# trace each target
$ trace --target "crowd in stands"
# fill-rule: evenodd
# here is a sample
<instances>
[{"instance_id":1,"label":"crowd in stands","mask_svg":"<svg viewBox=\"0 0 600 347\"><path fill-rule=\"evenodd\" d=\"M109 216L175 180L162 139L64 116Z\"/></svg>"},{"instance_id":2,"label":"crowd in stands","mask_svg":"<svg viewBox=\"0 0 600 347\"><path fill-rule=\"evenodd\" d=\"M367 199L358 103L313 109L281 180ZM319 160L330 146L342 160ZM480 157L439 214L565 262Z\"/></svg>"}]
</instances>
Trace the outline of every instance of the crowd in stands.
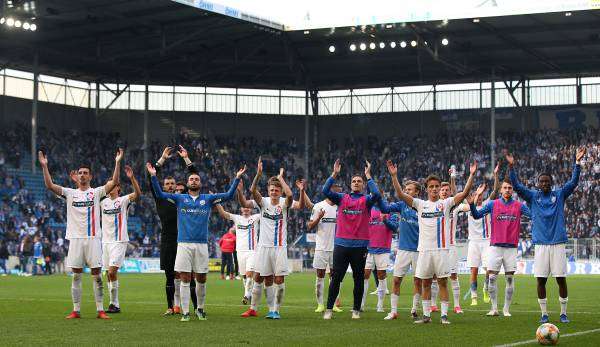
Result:
<instances>
[{"instance_id":1,"label":"crowd in stands","mask_svg":"<svg viewBox=\"0 0 600 347\"><path fill-rule=\"evenodd\" d=\"M397 137L389 139L365 138L329 142L317 150L310 150L308 192L314 202L322 199L321 186L330 174L333 161L342 158L342 173L339 181L346 189L352 174L363 172L365 158L373 162L373 175L386 198L393 200L391 181L384 165L385 160L390 159L398 163L400 179L423 180L429 173L436 173L447 181L449 165L456 165L459 174L458 189L462 189L470 160L477 159L480 167L475 183L492 183L488 135L482 133L454 132L413 138ZM18 175L10 174L7 168L22 167L23 153L29 153L29 126L15 125L0 131L0 257L2 265L2 247L10 254L18 256L25 271L62 271L68 241L64 240L65 210L64 201L48 192L43 199L36 198ZM555 183L560 186L570 178L573 166L575 149L583 144L587 150L578 189L567 201L565 213L569 236L573 238L600 238L600 132L593 127L567 131L543 130L526 133L500 133L497 138L497 157L501 158L506 149L515 155L517 162L515 167L523 183L533 187L538 173L548 171L554 175ZM57 133L38 128L38 147L48 153L50 171L56 184L73 187L68 174L82 163L92 165L93 187L104 184L112 173L115 149L119 146L126 148L125 164L132 166L145 194L129 210L130 220L138 225L130 234L129 256L157 256L160 239L160 225L155 209L143 160L143 150L141 144L127 144L115 133L83 133L73 130ZM257 158L262 155L265 173L260 188L266 196L266 179L277 174L280 167L285 167L287 180L296 195L294 180L304 178L303 146L292 139L285 141L262 140L254 138L203 138L191 136L189 132L183 130L170 143L184 146L199 169L204 193L225 191L236 170L245 163L249 166L244 182L246 195L256 169ZM305 231L310 211L291 211L288 229L288 240L290 244ZM217 254L216 240L227 231L229 225L214 212L211 217L209 250L214 258ZM163 167L161 175L173 175L177 181L186 181L183 161L175 154ZM44 257L50 260L47 270L45 264L36 264L33 259L34 238L39 238ZM150 162L156 162L166 144L153 141L148 149ZM466 238L466 218L462 217L456 239ZM122 178L122 193L133 191L124 174ZM228 202L225 208L237 213L237 202ZM527 243L528 227L523 227L522 239ZM504 177L507 167L503 165L500 175Z\"/></svg>"}]
</instances>

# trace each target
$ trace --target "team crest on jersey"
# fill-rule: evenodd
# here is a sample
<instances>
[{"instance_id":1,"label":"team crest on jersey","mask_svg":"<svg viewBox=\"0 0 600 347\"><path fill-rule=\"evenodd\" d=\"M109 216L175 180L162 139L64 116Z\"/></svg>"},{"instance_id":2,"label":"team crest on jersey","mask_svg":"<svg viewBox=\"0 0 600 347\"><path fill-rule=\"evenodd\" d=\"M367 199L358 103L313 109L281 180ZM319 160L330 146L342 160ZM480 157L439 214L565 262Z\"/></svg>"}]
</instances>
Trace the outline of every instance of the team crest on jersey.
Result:
<instances>
[{"instance_id":1,"label":"team crest on jersey","mask_svg":"<svg viewBox=\"0 0 600 347\"><path fill-rule=\"evenodd\" d=\"M114 208L117 209L121 207L121 201L117 199L117 200L114 201Z\"/></svg>"},{"instance_id":2,"label":"team crest on jersey","mask_svg":"<svg viewBox=\"0 0 600 347\"><path fill-rule=\"evenodd\" d=\"M86 195L87 199L89 200L93 200L94 198L94 192L88 192Z\"/></svg>"},{"instance_id":3,"label":"team crest on jersey","mask_svg":"<svg viewBox=\"0 0 600 347\"><path fill-rule=\"evenodd\" d=\"M444 206L443 203L438 203L436 207L438 210L442 211L444 210Z\"/></svg>"},{"instance_id":4,"label":"team crest on jersey","mask_svg":"<svg viewBox=\"0 0 600 347\"><path fill-rule=\"evenodd\" d=\"M280 207L279 205L275 207L275 213L277 214L281 214L282 212L282 210L281 205Z\"/></svg>"},{"instance_id":5,"label":"team crest on jersey","mask_svg":"<svg viewBox=\"0 0 600 347\"><path fill-rule=\"evenodd\" d=\"M556 202L556 197L554 196L551 197L551 202L554 203Z\"/></svg>"},{"instance_id":6,"label":"team crest on jersey","mask_svg":"<svg viewBox=\"0 0 600 347\"><path fill-rule=\"evenodd\" d=\"M200 200L199 202L200 206L204 206L206 203L206 201L204 200Z\"/></svg>"}]
</instances>

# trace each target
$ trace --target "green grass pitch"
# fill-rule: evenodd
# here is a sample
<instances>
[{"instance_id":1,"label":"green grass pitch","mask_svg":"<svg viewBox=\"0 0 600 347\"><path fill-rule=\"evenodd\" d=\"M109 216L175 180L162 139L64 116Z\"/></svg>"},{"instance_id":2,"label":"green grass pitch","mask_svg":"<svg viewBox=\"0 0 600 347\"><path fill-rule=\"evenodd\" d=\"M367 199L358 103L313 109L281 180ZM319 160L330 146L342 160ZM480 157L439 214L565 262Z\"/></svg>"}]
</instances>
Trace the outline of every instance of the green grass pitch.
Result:
<instances>
[{"instance_id":1,"label":"green grass pitch","mask_svg":"<svg viewBox=\"0 0 600 347\"><path fill-rule=\"evenodd\" d=\"M122 313L114 315L111 321L95 320L95 308L89 275L84 276L83 287L82 320L72 321L63 319L72 310L70 294L70 277L63 275L43 277L0 277L0 345L129 345L197 345L201 344L224 345L371 345L492 346L534 339L539 317L534 277L517 275L511 318L484 316L489 307L481 298L478 306L471 307L467 301L461 301L465 315L448 314L452 324L448 326L439 325L439 314L432 315L434 323L423 326L415 326L409 316L411 301L410 283L403 283L400 301L400 319L393 321L383 321L384 314L375 312L376 296L368 295L367 310L358 321L351 321L350 314L352 277L347 275L342 291L343 313L335 314L332 321L324 321L321 315L313 312L316 306L314 296L314 273L294 273L287 278L286 293L279 322L263 319L265 311L264 294L259 311L261 317L244 319L238 316L246 309L241 304L242 286L240 281L222 281L215 275L210 275L207 290L207 307L208 321L202 322L195 319L186 323L180 322L178 316L161 317L166 307L164 296L164 278L162 274L120 274L120 298ZM600 276L570 276L569 281L569 308L571 324L559 324L558 319L559 307L556 284L549 280L548 295L551 321L559 327L562 335L591 330L600 328ZM558 344L576 346L600 346L600 331L581 335L562 337ZM461 276L461 296L468 290L468 276ZM503 304L503 276L499 277L500 306ZM389 311L389 295L384 306ZM105 303L109 297L105 289Z\"/></svg>"}]
</instances>

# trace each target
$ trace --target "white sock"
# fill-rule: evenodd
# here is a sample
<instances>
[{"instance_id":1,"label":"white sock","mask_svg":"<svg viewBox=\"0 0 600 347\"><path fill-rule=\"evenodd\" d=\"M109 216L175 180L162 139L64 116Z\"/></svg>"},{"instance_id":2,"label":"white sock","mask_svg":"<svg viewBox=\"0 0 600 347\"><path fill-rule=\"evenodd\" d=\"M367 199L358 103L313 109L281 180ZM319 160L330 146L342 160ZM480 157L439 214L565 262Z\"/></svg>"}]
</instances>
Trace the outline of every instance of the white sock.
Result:
<instances>
[{"instance_id":1,"label":"white sock","mask_svg":"<svg viewBox=\"0 0 600 347\"><path fill-rule=\"evenodd\" d=\"M379 281L379 284L377 290L377 295L378 299L377 306L378 309L383 308L384 304L384 300L386 293L387 282L386 279L384 279Z\"/></svg>"},{"instance_id":2,"label":"white sock","mask_svg":"<svg viewBox=\"0 0 600 347\"><path fill-rule=\"evenodd\" d=\"M366 301L366 298L368 294L369 282L368 278L367 280L366 278L364 281L364 288L362 300L361 305L361 310L365 311L364 310L365 305Z\"/></svg>"},{"instance_id":3,"label":"white sock","mask_svg":"<svg viewBox=\"0 0 600 347\"><path fill-rule=\"evenodd\" d=\"M547 315L547 298L541 299L538 298L538 301L542 315Z\"/></svg>"},{"instance_id":4,"label":"white sock","mask_svg":"<svg viewBox=\"0 0 600 347\"><path fill-rule=\"evenodd\" d=\"M72 288L71 288L73 307L73 311L80 312L80 308L82 292L82 281L81 283L82 274L80 273L74 273L72 279Z\"/></svg>"},{"instance_id":5,"label":"white sock","mask_svg":"<svg viewBox=\"0 0 600 347\"><path fill-rule=\"evenodd\" d=\"M454 307L460 307L460 283L458 279L454 280L451 280L451 284L453 293L453 299Z\"/></svg>"},{"instance_id":6,"label":"white sock","mask_svg":"<svg viewBox=\"0 0 600 347\"><path fill-rule=\"evenodd\" d=\"M189 305L191 293L190 292L190 282L186 282L180 281L180 303L181 309L183 314L189 314Z\"/></svg>"},{"instance_id":7,"label":"white sock","mask_svg":"<svg viewBox=\"0 0 600 347\"><path fill-rule=\"evenodd\" d=\"M317 277L316 279L315 288L315 292L318 305L323 305L323 300L324 282L324 278L321 278Z\"/></svg>"},{"instance_id":8,"label":"white sock","mask_svg":"<svg viewBox=\"0 0 600 347\"><path fill-rule=\"evenodd\" d=\"M417 307L418 309L419 301L421 300L421 296L418 292L417 294L413 294L413 300L411 312L417 312Z\"/></svg>"},{"instance_id":9,"label":"white sock","mask_svg":"<svg viewBox=\"0 0 600 347\"><path fill-rule=\"evenodd\" d=\"M275 312L279 312L282 303L284 298L285 290L285 283L278 284L280 285L275 284L273 287L275 288Z\"/></svg>"},{"instance_id":10,"label":"white sock","mask_svg":"<svg viewBox=\"0 0 600 347\"><path fill-rule=\"evenodd\" d=\"M509 312L510 306L511 304L514 291L514 279L513 275L506 275L505 299L504 306L504 311Z\"/></svg>"},{"instance_id":11,"label":"white sock","mask_svg":"<svg viewBox=\"0 0 600 347\"><path fill-rule=\"evenodd\" d=\"M271 312L275 311L275 289L273 285L269 286L265 286L266 295L266 299L269 310L269 312Z\"/></svg>"},{"instance_id":12,"label":"white sock","mask_svg":"<svg viewBox=\"0 0 600 347\"><path fill-rule=\"evenodd\" d=\"M478 298L477 289L477 281L473 282L471 282L470 291L471 297L472 299L476 299Z\"/></svg>"},{"instance_id":13,"label":"white sock","mask_svg":"<svg viewBox=\"0 0 600 347\"><path fill-rule=\"evenodd\" d=\"M202 309L203 310L205 306L206 296L206 283L201 283L197 281L196 282L196 290L195 288L197 299L198 309Z\"/></svg>"},{"instance_id":14,"label":"white sock","mask_svg":"<svg viewBox=\"0 0 600 347\"><path fill-rule=\"evenodd\" d=\"M98 311L103 311L103 284L101 275L92 275L93 285L93 289L97 310Z\"/></svg>"},{"instance_id":15,"label":"white sock","mask_svg":"<svg viewBox=\"0 0 600 347\"><path fill-rule=\"evenodd\" d=\"M244 295L246 298L250 298L252 294L253 284L253 279L249 277L245 278Z\"/></svg>"},{"instance_id":16,"label":"white sock","mask_svg":"<svg viewBox=\"0 0 600 347\"><path fill-rule=\"evenodd\" d=\"M433 280L431 286L431 300L430 305L433 306L437 306L437 299L439 290L439 286L438 285L437 280Z\"/></svg>"},{"instance_id":17,"label":"white sock","mask_svg":"<svg viewBox=\"0 0 600 347\"><path fill-rule=\"evenodd\" d=\"M263 288L263 283L259 283L255 282L254 283L252 291L251 308L253 310L257 310L258 305L260 302L262 294Z\"/></svg>"},{"instance_id":18,"label":"white sock","mask_svg":"<svg viewBox=\"0 0 600 347\"><path fill-rule=\"evenodd\" d=\"M180 293L181 281L180 279L174 279L174 306L181 306L181 297Z\"/></svg>"},{"instance_id":19,"label":"white sock","mask_svg":"<svg viewBox=\"0 0 600 347\"><path fill-rule=\"evenodd\" d=\"M559 297L559 299L561 310L561 315L566 315L567 313L567 309L568 297L566 298Z\"/></svg>"},{"instance_id":20,"label":"white sock","mask_svg":"<svg viewBox=\"0 0 600 347\"><path fill-rule=\"evenodd\" d=\"M108 282L110 301L110 303L117 307L120 307L119 302L118 295L118 291L119 285L118 280L116 281Z\"/></svg>"},{"instance_id":21,"label":"white sock","mask_svg":"<svg viewBox=\"0 0 600 347\"><path fill-rule=\"evenodd\" d=\"M496 311L498 310L497 303L497 275L495 274L490 274L489 278L488 291L491 301L492 306L492 310Z\"/></svg>"},{"instance_id":22,"label":"white sock","mask_svg":"<svg viewBox=\"0 0 600 347\"><path fill-rule=\"evenodd\" d=\"M429 317L431 316L431 300L422 300L423 314L424 316Z\"/></svg>"},{"instance_id":23,"label":"white sock","mask_svg":"<svg viewBox=\"0 0 600 347\"><path fill-rule=\"evenodd\" d=\"M447 316L448 312L449 301L441 301L441 316Z\"/></svg>"},{"instance_id":24,"label":"white sock","mask_svg":"<svg viewBox=\"0 0 600 347\"><path fill-rule=\"evenodd\" d=\"M393 293L392 292L390 301L391 303L391 312L393 313L397 313L397 309L398 305L399 295Z\"/></svg>"}]
</instances>

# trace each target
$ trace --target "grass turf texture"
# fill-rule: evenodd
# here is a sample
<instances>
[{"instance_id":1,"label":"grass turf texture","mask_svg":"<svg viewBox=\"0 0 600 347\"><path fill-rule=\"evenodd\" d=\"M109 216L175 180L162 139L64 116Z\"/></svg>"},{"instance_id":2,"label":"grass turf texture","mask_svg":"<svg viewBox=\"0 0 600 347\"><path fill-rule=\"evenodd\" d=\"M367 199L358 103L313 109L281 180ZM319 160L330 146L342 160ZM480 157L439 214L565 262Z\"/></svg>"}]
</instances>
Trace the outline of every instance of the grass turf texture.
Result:
<instances>
[{"instance_id":1,"label":"grass turf texture","mask_svg":"<svg viewBox=\"0 0 600 347\"><path fill-rule=\"evenodd\" d=\"M119 276L121 313L113 315L111 321L96 320L90 275L83 276L82 320L64 320L72 308L70 293L71 278L62 274L45 277L0 277L0 345L73 345L128 344L132 345L201 344L336 345L366 344L371 345L395 344L484 346L503 344L534 339L539 317L539 308L536 298L535 279L530 276L516 276L516 288L511 310L513 317L484 317L490 305L483 303L480 283L479 306L470 307L470 299L461 302L465 315L449 314L450 326L439 325L439 313L433 313L433 324L415 326L409 316L409 310L412 300L410 277L402 284L399 306L399 320L383 321L385 314L375 312L376 295L368 295L367 310L358 321L352 321L350 317L352 278L348 275L343 283L342 295L343 313L334 314L334 320L324 321L321 314L313 313L316 306L314 295L314 273L290 275L286 281L286 290L281 321L264 320L266 309L263 295L258 318L242 318L238 316L247 308L241 305L242 287L241 281L223 281L211 273L207 288L207 307L208 321L200 322L194 314L190 323L179 322L180 316L161 317L166 310L163 274L123 274ZM551 322L559 327L561 335L600 328L600 276L570 276L568 280L570 324L560 324L557 288L554 280L549 281L548 293ZM560 345L600 345L600 332L561 339ZM502 308L504 291L503 276L499 276L499 307ZM468 289L468 276L461 276L461 298ZM105 309L108 305L108 292L105 288ZM389 312L389 296L386 296L385 307ZM371 278L370 292L374 286ZM391 278L388 283L391 290Z\"/></svg>"}]
</instances>

